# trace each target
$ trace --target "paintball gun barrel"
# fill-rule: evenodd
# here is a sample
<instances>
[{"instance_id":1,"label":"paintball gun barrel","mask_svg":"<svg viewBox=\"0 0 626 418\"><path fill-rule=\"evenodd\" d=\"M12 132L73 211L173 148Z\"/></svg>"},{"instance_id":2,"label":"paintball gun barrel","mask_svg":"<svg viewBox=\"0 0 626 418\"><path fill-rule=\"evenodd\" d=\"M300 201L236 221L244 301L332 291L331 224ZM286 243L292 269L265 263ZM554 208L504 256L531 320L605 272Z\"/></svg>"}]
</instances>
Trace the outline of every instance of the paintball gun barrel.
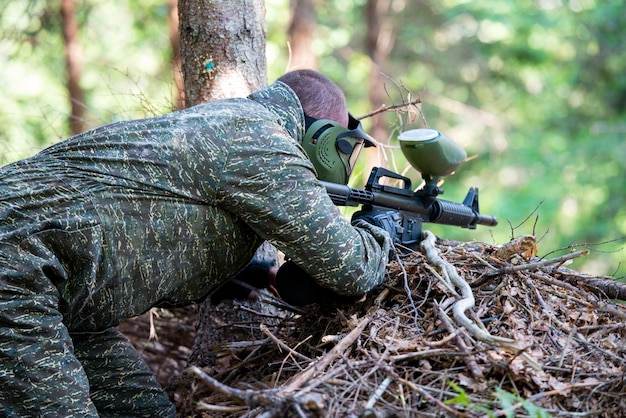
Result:
<instances>
[{"instance_id":1,"label":"paintball gun barrel","mask_svg":"<svg viewBox=\"0 0 626 418\"><path fill-rule=\"evenodd\" d=\"M394 172L380 167L375 167L371 173L364 190L354 189L349 186L327 182L322 182L334 204L338 206L362 206L362 211L383 212L395 212L399 226L395 242L414 249L421 239L422 224L426 222L456 226L475 230L477 225L496 226L498 222L496 217L479 213L478 188L471 187L462 203L457 203L436 198L444 191L436 185L440 177L452 173L466 157L465 151L458 145L438 131L431 129L417 129L403 133L399 137L402 151L411 165L422 174L425 184L418 191L413 191L410 179ZM380 184L381 178L390 178L403 183L403 188Z\"/></svg>"}]
</instances>

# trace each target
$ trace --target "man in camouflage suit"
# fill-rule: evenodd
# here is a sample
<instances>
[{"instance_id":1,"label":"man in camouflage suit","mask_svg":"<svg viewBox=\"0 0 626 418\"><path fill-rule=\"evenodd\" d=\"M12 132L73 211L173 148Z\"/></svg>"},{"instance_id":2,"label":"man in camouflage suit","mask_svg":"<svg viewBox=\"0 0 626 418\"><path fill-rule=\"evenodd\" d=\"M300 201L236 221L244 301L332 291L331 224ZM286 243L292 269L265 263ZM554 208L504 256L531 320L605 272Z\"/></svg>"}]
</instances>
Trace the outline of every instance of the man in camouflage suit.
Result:
<instances>
[{"instance_id":1,"label":"man in camouflage suit","mask_svg":"<svg viewBox=\"0 0 626 418\"><path fill-rule=\"evenodd\" d=\"M263 239L271 242L321 286L343 295L361 295L382 282L391 241L387 232L363 221L347 222L333 204L316 177L316 171L300 145L306 129L305 114L316 119L332 119L346 126L348 114L343 95L336 85L318 73L305 71L287 74L277 82L245 98L215 101L155 118L114 123L80 134L46 149L32 157L0 168L0 416L174 416L175 409L138 353L115 328L120 322L158 306L178 306L200 301L248 264Z\"/></svg>"}]
</instances>

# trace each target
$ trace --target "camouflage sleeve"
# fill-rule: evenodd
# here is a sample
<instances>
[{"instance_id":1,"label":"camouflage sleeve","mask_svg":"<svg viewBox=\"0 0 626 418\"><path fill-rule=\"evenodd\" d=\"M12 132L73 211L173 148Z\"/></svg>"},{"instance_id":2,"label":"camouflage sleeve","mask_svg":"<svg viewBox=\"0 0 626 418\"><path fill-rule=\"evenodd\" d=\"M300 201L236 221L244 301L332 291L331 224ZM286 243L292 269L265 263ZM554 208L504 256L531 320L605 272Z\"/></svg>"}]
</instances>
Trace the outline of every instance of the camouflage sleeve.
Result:
<instances>
[{"instance_id":1,"label":"camouflage sleeve","mask_svg":"<svg viewBox=\"0 0 626 418\"><path fill-rule=\"evenodd\" d=\"M243 220L263 238L269 241L302 268L320 284L341 294L350 295L362 294L382 282L391 241L386 231L360 222L353 226L341 214L317 179L313 167L300 146L279 127L268 122L256 132L263 132L262 136L251 138L241 138L234 141L224 171L218 194L218 202Z\"/></svg>"}]
</instances>

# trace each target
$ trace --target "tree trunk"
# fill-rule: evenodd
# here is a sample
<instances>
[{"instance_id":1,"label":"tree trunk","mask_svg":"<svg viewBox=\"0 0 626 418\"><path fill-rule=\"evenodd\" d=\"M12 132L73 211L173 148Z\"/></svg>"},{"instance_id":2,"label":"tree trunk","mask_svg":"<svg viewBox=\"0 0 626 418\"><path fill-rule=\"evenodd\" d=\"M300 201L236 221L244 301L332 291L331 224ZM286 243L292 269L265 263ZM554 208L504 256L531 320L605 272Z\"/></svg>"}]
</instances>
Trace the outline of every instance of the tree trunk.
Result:
<instances>
[{"instance_id":1,"label":"tree trunk","mask_svg":"<svg viewBox=\"0 0 626 418\"><path fill-rule=\"evenodd\" d=\"M317 60L311 49L315 25L315 18L313 0L290 0L291 20L288 30L290 48L289 67L290 70L300 69L304 68L317 69Z\"/></svg>"},{"instance_id":2,"label":"tree trunk","mask_svg":"<svg viewBox=\"0 0 626 418\"><path fill-rule=\"evenodd\" d=\"M168 8L168 16L169 36L171 49L172 63L172 72L174 84L173 100L174 104L174 109L183 109L185 106L185 99L182 69L180 45L178 6L178 0L167 0Z\"/></svg>"},{"instance_id":3,"label":"tree trunk","mask_svg":"<svg viewBox=\"0 0 626 418\"><path fill-rule=\"evenodd\" d=\"M80 133L85 130L84 115L84 95L80 83L82 64L82 50L78 38L79 26L75 14L75 0L61 0L60 9L60 13L64 43L67 77L66 85L69 95L71 110L69 118L70 131L72 135Z\"/></svg>"},{"instance_id":4,"label":"tree trunk","mask_svg":"<svg viewBox=\"0 0 626 418\"><path fill-rule=\"evenodd\" d=\"M267 84L267 73L265 51L266 36L264 19L265 9L263 0L179 0L179 8L181 51L186 103L189 106L216 99L231 97L242 97Z\"/></svg>"},{"instance_id":5,"label":"tree trunk","mask_svg":"<svg viewBox=\"0 0 626 418\"><path fill-rule=\"evenodd\" d=\"M386 80L383 74L385 70L389 54L393 47L395 37L392 24L388 16L391 0L368 0L366 6L366 17L368 30L365 45L366 53L370 56L371 64L369 79L369 98L372 109L376 109L384 104L388 104L389 99L385 90L385 84ZM387 142L388 136L388 131L384 113L380 113L373 116L371 120L370 134L379 141L383 142Z\"/></svg>"}]
</instances>

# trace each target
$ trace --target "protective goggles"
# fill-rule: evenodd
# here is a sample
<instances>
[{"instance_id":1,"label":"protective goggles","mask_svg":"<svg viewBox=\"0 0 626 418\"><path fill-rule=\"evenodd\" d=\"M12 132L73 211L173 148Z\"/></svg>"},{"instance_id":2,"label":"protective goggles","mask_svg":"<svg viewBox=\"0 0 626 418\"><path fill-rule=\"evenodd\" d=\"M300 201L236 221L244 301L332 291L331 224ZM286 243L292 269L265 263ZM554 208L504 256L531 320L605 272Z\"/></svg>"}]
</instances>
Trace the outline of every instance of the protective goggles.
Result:
<instances>
[{"instance_id":1,"label":"protective goggles","mask_svg":"<svg viewBox=\"0 0 626 418\"><path fill-rule=\"evenodd\" d=\"M305 115L307 130L302 144L317 170L320 180L331 181L337 183L346 184L353 170L359 155L363 147L375 146L375 142L363 129L360 121L349 114L348 128L332 120L318 120ZM339 171L339 163L344 170Z\"/></svg>"}]
</instances>

